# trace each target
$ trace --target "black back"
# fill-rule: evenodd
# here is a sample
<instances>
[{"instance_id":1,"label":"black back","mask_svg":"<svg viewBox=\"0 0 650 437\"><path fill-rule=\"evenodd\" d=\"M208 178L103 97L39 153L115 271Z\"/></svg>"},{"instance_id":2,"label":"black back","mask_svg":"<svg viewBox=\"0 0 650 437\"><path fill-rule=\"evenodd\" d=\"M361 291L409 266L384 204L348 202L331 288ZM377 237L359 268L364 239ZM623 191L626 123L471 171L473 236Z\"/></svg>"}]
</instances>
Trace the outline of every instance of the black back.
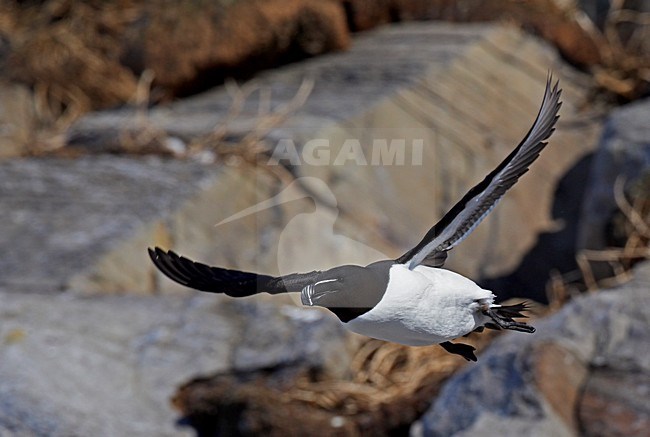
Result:
<instances>
[{"instance_id":1,"label":"black back","mask_svg":"<svg viewBox=\"0 0 650 437\"><path fill-rule=\"evenodd\" d=\"M347 322L354 318L367 312L380 302L388 287L390 267L396 263L392 260L385 260L373 263L365 267L354 265L347 265L336 267L320 273L310 285L308 293L311 304L329 309L343 322Z\"/></svg>"}]
</instances>

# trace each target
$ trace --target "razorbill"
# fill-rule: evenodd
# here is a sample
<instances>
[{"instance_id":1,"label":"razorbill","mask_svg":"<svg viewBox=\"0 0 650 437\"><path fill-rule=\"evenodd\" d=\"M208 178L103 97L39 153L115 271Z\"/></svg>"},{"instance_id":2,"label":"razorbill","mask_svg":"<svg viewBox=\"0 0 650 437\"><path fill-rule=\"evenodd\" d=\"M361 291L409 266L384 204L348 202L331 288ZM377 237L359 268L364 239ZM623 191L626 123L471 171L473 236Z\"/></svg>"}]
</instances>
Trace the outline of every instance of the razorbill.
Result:
<instances>
[{"instance_id":1,"label":"razorbill","mask_svg":"<svg viewBox=\"0 0 650 437\"><path fill-rule=\"evenodd\" d=\"M327 307L351 331L371 337L412 346L439 344L449 352L476 362L473 346L449 341L485 328L504 329L533 333L535 328L513 318L525 317L520 313L527 309L525 302L505 307L494 303L495 295L459 274L442 268L448 252L466 238L490 212L505 193L524 174L546 145L559 116L561 90L549 74L541 107L533 125L519 145L484 180L474 187L433 226L416 246L398 258L376 262L366 266L345 265L322 271L273 276L209 266L158 248L149 249L150 257L157 268L169 278L185 286L203 291L221 293L234 297L242 297L264 292L271 294L300 292L302 305Z\"/></svg>"}]
</instances>

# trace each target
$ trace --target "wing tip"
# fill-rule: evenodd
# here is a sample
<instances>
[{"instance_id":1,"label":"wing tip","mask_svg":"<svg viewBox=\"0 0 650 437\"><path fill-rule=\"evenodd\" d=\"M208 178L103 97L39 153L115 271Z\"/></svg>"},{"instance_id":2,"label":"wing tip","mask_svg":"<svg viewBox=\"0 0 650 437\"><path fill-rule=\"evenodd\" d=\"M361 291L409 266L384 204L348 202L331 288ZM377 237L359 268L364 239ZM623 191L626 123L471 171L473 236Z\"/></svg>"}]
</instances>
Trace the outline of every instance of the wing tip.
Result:
<instances>
[{"instance_id":1,"label":"wing tip","mask_svg":"<svg viewBox=\"0 0 650 437\"><path fill-rule=\"evenodd\" d=\"M159 253L164 253L164 252L160 247L156 246L152 247L148 247L147 249L149 256L153 258L157 256L158 256Z\"/></svg>"},{"instance_id":2,"label":"wing tip","mask_svg":"<svg viewBox=\"0 0 650 437\"><path fill-rule=\"evenodd\" d=\"M554 78L554 73L551 67L547 71L547 80L546 80L548 89L549 88L553 88L553 90L557 90L559 85L559 79Z\"/></svg>"},{"instance_id":3,"label":"wing tip","mask_svg":"<svg viewBox=\"0 0 650 437\"><path fill-rule=\"evenodd\" d=\"M557 100L556 107L558 111L562 103L560 100L561 95L563 90L560 86L560 79L555 79L553 72L550 68L547 73L547 77L545 90L545 94L543 99L543 103L544 102L553 97Z\"/></svg>"},{"instance_id":4,"label":"wing tip","mask_svg":"<svg viewBox=\"0 0 650 437\"><path fill-rule=\"evenodd\" d=\"M147 250L150 257L153 260L164 256L167 255L167 251L164 250L158 246L154 246L153 248L148 246Z\"/></svg>"},{"instance_id":5,"label":"wing tip","mask_svg":"<svg viewBox=\"0 0 650 437\"><path fill-rule=\"evenodd\" d=\"M182 260L176 253L170 250L166 251L155 245L154 248L149 247L147 250L151 260L158 270L168 278L175 282L182 285L191 287L191 277L182 268Z\"/></svg>"}]
</instances>

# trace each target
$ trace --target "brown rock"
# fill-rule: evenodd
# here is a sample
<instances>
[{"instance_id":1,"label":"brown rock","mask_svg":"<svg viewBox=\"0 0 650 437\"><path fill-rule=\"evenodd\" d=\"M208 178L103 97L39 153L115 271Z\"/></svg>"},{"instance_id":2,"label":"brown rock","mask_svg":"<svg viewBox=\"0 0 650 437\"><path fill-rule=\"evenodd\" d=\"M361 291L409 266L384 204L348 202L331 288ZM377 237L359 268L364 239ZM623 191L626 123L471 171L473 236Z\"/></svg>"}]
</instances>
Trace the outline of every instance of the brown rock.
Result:
<instances>
[{"instance_id":1,"label":"brown rock","mask_svg":"<svg viewBox=\"0 0 650 437\"><path fill-rule=\"evenodd\" d=\"M543 395L555 412L566 424L571 429L578 430L578 425L574 413L577 408L582 386L588 373L588 369L583 361L578 358L576 354L556 343L543 343L535 346L534 357L534 380L537 386L537 390Z\"/></svg>"},{"instance_id":2,"label":"brown rock","mask_svg":"<svg viewBox=\"0 0 650 437\"><path fill-rule=\"evenodd\" d=\"M585 386L577 412L584 434L590 436L646 436L650 427L650 405L647 400L650 393L650 381L647 374L633 372L615 371L608 369L596 369L590 376Z\"/></svg>"}]
</instances>

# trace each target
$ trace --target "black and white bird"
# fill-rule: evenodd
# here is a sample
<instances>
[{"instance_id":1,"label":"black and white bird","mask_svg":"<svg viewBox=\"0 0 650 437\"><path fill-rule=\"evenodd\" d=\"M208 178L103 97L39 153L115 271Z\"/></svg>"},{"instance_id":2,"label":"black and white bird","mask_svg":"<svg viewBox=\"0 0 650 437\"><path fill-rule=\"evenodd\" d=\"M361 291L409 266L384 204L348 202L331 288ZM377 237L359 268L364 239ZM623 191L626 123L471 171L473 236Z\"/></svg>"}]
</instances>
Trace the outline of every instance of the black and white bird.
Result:
<instances>
[{"instance_id":1,"label":"black and white bird","mask_svg":"<svg viewBox=\"0 0 650 437\"><path fill-rule=\"evenodd\" d=\"M559 117L561 88L549 76L540 110L529 132L509 156L481 182L473 188L431 228L416 246L398 258L375 262L366 266L344 265L327 270L291 274L278 277L209 266L158 248L149 249L150 257L158 269L172 280L193 289L242 297L264 292L271 294L300 292L302 305L325 307L335 314L348 330L374 338L412 346L439 344L448 352L460 355L466 359L476 361L473 346L450 341L475 331L481 331L485 328L504 329L533 333L536 329L526 323L515 321L527 307L525 303L506 306L495 304L495 295L459 274L442 268L448 252L465 239L492 210L505 193L526 172L545 146Z\"/></svg>"}]
</instances>

